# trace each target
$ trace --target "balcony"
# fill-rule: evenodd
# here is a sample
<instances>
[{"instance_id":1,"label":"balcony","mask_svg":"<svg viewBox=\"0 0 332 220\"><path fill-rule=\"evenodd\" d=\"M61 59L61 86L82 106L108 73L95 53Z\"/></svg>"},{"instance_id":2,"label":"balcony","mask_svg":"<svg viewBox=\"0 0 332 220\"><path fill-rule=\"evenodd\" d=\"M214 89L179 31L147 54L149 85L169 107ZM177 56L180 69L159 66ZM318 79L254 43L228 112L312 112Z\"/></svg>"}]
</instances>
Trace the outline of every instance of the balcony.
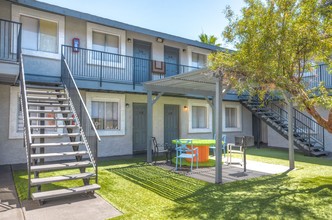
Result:
<instances>
[{"instance_id":1,"label":"balcony","mask_svg":"<svg viewBox=\"0 0 332 220\"><path fill-rule=\"evenodd\" d=\"M164 62L116 54L93 50L62 45L62 53L67 62L70 69L80 88L85 88L130 91L143 91L142 83L148 81L160 79L166 77L184 73L200 68L195 67Z\"/></svg>"},{"instance_id":2,"label":"balcony","mask_svg":"<svg viewBox=\"0 0 332 220\"><path fill-rule=\"evenodd\" d=\"M330 71L327 64L319 64L321 65L314 66L312 71L305 73L305 75L303 78L303 80L306 86L310 89L311 89L320 85L318 84L323 81L326 88L331 89L332 87L332 75L329 73Z\"/></svg>"},{"instance_id":3,"label":"balcony","mask_svg":"<svg viewBox=\"0 0 332 220\"><path fill-rule=\"evenodd\" d=\"M19 73L19 58L21 47L21 24L14 22L0 19L0 83L15 83Z\"/></svg>"}]
</instances>

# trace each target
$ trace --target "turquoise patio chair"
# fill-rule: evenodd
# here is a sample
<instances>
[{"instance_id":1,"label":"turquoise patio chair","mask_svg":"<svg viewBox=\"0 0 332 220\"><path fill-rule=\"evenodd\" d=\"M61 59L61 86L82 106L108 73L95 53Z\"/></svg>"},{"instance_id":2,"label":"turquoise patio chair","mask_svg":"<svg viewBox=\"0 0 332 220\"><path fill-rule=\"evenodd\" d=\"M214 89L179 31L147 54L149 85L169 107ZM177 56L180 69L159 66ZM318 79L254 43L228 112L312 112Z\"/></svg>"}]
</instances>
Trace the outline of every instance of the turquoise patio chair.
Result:
<instances>
[{"instance_id":1,"label":"turquoise patio chair","mask_svg":"<svg viewBox=\"0 0 332 220\"><path fill-rule=\"evenodd\" d=\"M192 171L193 166L194 158L196 158L196 170L198 167L198 148L193 148L193 145L192 140L188 140L184 141L176 140L176 169L174 170L178 170L178 165L179 163L181 168L182 164L182 159L190 159L191 161L191 166L190 171ZM191 149L187 147L188 145L191 146Z\"/></svg>"},{"instance_id":2,"label":"turquoise patio chair","mask_svg":"<svg viewBox=\"0 0 332 220\"><path fill-rule=\"evenodd\" d=\"M226 135L222 135L222 152L224 155L225 158L226 156L226 145L227 147ZM217 146L213 145L208 148L213 149L213 154L215 157L215 151L216 147ZM216 133L214 136L214 139L216 139Z\"/></svg>"}]
</instances>

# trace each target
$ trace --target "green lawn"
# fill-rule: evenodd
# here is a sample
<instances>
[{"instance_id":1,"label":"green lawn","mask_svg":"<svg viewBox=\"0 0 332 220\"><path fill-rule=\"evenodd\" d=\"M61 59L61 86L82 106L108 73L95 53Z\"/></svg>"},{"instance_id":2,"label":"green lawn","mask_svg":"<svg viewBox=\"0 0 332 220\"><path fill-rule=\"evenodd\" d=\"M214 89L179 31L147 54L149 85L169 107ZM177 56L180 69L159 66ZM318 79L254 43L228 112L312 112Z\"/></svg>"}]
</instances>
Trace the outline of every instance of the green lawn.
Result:
<instances>
[{"instance_id":1,"label":"green lawn","mask_svg":"<svg viewBox=\"0 0 332 220\"><path fill-rule=\"evenodd\" d=\"M105 161L100 163L99 170L99 183L102 188L97 192L117 208L125 214L114 219L332 219L332 160L302 156L296 153L296 170L285 173L219 185L207 183L161 169L142 162L145 158ZM266 149L248 149L248 159L270 163L288 165L288 156L286 151ZM27 174L23 171L16 171L14 177L20 198L26 199ZM69 182L48 185L49 188L62 187Z\"/></svg>"}]
</instances>

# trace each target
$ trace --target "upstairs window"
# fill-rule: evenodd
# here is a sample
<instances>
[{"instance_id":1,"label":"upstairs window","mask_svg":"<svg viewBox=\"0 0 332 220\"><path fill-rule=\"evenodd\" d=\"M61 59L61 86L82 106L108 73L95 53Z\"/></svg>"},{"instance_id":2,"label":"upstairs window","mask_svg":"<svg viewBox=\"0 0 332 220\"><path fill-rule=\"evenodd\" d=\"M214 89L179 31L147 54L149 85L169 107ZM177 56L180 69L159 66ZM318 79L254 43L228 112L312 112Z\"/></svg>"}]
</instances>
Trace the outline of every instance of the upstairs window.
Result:
<instances>
[{"instance_id":1,"label":"upstairs window","mask_svg":"<svg viewBox=\"0 0 332 220\"><path fill-rule=\"evenodd\" d=\"M118 54L119 52L119 38L118 36L102 33L97 32L93 31L93 38L92 49L95 50Z\"/></svg>"},{"instance_id":2,"label":"upstairs window","mask_svg":"<svg viewBox=\"0 0 332 220\"><path fill-rule=\"evenodd\" d=\"M206 62L207 58L206 55L193 52L192 53L192 66L196 67L201 68L206 66Z\"/></svg>"},{"instance_id":3,"label":"upstairs window","mask_svg":"<svg viewBox=\"0 0 332 220\"><path fill-rule=\"evenodd\" d=\"M58 53L58 24L55 22L24 16L21 16L22 28L22 48L30 50L46 52L54 53Z\"/></svg>"}]
</instances>

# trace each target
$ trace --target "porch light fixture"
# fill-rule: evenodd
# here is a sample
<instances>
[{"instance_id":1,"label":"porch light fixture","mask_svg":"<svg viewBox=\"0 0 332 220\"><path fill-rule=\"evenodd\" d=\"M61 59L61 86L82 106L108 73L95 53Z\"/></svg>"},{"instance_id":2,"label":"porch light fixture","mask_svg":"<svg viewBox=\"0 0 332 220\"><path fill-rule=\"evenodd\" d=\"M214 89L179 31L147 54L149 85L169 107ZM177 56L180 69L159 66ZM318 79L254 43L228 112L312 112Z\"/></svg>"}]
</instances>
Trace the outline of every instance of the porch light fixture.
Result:
<instances>
[{"instance_id":1,"label":"porch light fixture","mask_svg":"<svg viewBox=\"0 0 332 220\"><path fill-rule=\"evenodd\" d=\"M185 106L183 107L184 111L187 111L189 109L187 108L189 107Z\"/></svg>"},{"instance_id":2,"label":"porch light fixture","mask_svg":"<svg viewBox=\"0 0 332 220\"><path fill-rule=\"evenodd\" d=\"M127 42L130 43L132 42L132 39L131 38L127 38Z\"/></svg>"},{"instance_id":3,"label":"porch light fixture","mask_svg":"<svg viewBox=\"0 0 332 220\"><path fill-rule=\"evenodd\" d=\"M125 106L127 108L131 105L128 103L126 103Z\"/></svg>"},{"instance_id":4,"label":"porch light fixture","mask_svg":"<svg viewBox=\"0 0 332 220\"><path fill-rule=\"evenodd\" d=\"M164 39L159 37L157 37L156 40L157 42L162 43L164 42Z\"/></svg>"}]
</instances>

